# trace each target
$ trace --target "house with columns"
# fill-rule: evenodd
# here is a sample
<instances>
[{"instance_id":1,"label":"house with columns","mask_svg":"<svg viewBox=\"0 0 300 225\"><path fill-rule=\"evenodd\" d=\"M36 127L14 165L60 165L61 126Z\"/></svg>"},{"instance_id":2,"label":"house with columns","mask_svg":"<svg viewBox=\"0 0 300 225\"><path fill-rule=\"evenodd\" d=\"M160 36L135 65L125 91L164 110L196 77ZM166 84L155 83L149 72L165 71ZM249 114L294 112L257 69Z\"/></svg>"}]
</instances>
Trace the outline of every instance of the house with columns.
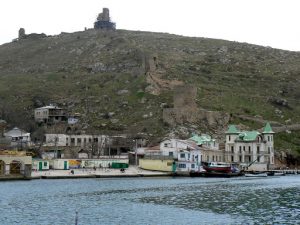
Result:
<instances>
[{"instance_id":1,"label":"house with columns","mask_svg":"<svg viewBox=\"0 0 300 225\"><path fill-rule=\"evenodd\" d=\"M226 162L239 164L243 167L249 170L253 170L262 171L270 169L274 164L274 135L275 133L272 129L271 124L267 123L262 132L256 131L241 131L237 129L235 125L230 125L226 133L225 152L224 157Z\"/></svg>"}]
</instances>

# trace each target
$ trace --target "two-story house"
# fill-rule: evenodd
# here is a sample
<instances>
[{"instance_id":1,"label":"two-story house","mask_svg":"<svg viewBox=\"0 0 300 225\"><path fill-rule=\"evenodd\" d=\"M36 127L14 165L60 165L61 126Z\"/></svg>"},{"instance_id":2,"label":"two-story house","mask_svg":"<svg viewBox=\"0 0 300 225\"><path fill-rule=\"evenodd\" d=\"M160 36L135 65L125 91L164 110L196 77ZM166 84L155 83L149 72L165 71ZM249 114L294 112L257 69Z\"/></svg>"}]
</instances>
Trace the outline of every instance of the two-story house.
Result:
<instances>
[{"instance_id":1,"label":"two-story house","mask_svg":"<svg viewBox=\"0 0 300 225\"><path fill-rule=\"evenodd\" d=\"M201 134L203 135L193 135L189 140L196 142L197 146L201 147L201 154L202 152L201 162L211 162L216 161L220 162L224 161L223 150L222 152L219 148L219 143L209 135L205 134Z\"/></svg>"},{"instance_id":2,"label":"two-story house","mask_svg":"<svg viewBox=\"0 0 300 225\"><path fill-rule=\"evenodd\" d=\"M63 121L67 121L67 117L63 109L59 107L51 105L47 106L45 106L40 108L36 108L34 111L34 117L35 121L41 123L52 124L57 123Z\"/></svg>"},{"instance_id":3,"label":"two-story house","mask_svg":"<svg viewBox=\"0 0 300 225\"><path fill-rule=\"evenodd\" d=\"M145 155L144 159L140 159L140 167L146 169L165 171L182 172L196 171L200 169L201 163L201 152L199 148L194 141L189 140L171 139L166 139L161 142L158 146L149 148L145 148Z\"/></svg>"}]
</instances>

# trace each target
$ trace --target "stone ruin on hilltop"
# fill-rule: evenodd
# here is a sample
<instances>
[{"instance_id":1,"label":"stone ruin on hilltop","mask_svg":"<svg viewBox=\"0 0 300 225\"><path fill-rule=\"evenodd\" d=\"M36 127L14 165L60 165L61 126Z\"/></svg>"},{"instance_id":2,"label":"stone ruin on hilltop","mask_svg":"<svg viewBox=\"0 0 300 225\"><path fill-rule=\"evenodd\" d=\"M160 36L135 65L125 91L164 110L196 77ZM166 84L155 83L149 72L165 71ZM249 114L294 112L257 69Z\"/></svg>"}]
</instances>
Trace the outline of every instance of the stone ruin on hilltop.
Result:
<instances>
[{"instance_id":1,"label":"stone ruin on hilltop","mask_svg":"<svg viewBox=\"0 0 300 225\"><path fill-rule=\"evenodd\" d=\"M25 30L24 28L20 28L18 32L18 38L17 38L12 41L16 41L24 39L36 39L43 38L47 37L47 35L43 33L40 34L36 33L27 34L26 35Z\"/></svg>"},{"instance_id":2,"label":"stone ruin on hilltop","mask_svg":"<svg viewBox=\"0 0 300 225\"><path fill-rule=\"evenodd\" d=\"M116 24L112 22L111 21L109 14L109 9L104 7L102 13L99 13L97 20L94 24L94 29L112 30L115 30L116 28Z\"/></svg>"}]
</instances>

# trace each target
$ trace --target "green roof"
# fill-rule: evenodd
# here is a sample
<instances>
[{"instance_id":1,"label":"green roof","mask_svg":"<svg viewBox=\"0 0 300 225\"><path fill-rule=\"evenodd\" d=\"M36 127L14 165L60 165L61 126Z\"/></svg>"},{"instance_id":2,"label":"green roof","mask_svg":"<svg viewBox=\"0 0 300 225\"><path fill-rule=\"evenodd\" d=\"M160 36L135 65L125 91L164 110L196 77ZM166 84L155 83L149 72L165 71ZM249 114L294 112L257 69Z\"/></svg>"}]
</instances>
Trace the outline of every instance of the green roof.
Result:
<instances>
[{"instance_id":1,"label":"green roof","mask_svg":"<svg viewBox=\"0 0 300 225\"><path fill-rule=\"evenodd\" d=\"M226 130L226 134L238 134L241 132L239 131L238 130L235 126L236 125L230 125L227 131Z\"/></svg>"},{"instance_id":2,"label":"green roof","mask_svg":"<svg viewBox=\"0 0 300 225\"><path fill-rule=\"evenodd\" d=\"M271 134L275 133L272 129L271 125L269 124L271 123L267 123L265 127L264 128L263 132L261 133L265 134L269 134L267 133Z\"/></svg>"},{"instance_id":3,"label":"green roof","mask_svg":"<svg viewBox=\"0 0 300 225\"><path fill-rule=\"evenodd\" d=\"M251 141L255 141L258 135L259 135L261 134L257 131L244 131L246 132L241 132L238 136L237 141L244 141L246 142Z\"/></svg>"},{"instance_id":4,"label":"green roof","mask_svg":"<svg viewBox=\"0 0 300 225\"><path fill-rule=\"evenodd\" d=\"M209 142L216 141L210 137L212 136L207 135L203 135L199 136L197 135L195 135L190 138L188 139L191 140L192 140L196 142L198 144L196 145L201 145L206 142Z\"/></svg>"}]
</instances>

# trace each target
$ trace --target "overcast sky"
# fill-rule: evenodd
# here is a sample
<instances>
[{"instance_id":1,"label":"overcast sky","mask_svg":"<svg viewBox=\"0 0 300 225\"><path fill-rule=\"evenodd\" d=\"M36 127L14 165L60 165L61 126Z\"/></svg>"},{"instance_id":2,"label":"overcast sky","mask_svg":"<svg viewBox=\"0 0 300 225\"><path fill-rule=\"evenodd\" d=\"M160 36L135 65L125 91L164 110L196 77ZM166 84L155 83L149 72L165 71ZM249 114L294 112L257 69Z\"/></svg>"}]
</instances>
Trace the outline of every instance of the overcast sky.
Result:
<instances>
[{"instance_id":1,"label":"overcast sky","mask_svg":"<svg viewBox=\"0 0 300 225\"><path fill-rule=\"evenodd\" d=\"M26 33L44 33L48 35L54 35L63 32L69 32L82 31L85 27L92 28L98 13L102 12L102 8L106 7L110 9L110 15L113 21L116 22L117 29L163 32L189 36L213 38L244 42L277 48L295 51L300 51L300 0L0 0L0 44L6 43L17 37L19 28L21 27L25 28Z\"/></svg>"}]
</instances>

